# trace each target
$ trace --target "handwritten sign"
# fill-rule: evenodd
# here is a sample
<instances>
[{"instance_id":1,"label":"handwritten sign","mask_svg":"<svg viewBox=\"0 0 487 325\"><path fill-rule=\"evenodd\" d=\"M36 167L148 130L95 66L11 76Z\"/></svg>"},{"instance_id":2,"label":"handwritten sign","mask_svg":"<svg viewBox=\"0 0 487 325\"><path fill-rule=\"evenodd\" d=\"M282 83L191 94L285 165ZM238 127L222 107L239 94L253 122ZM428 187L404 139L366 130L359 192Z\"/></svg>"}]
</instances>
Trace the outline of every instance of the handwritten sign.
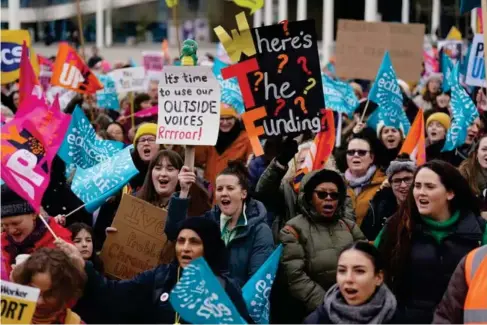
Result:
<instances>
[{"instance_id":1,"label":"handwritten sign","mask_svg":"<svg viewBox=\"0 0 487 325\"><path fill-rule=\"evenodd\" d=\"M144 201L127 194L124 194L112 224L118 231L113 234L109 234L102 248L101 257L104 263L106 273L119 279L128 279L144 271L152 268L158 265L161 251L167 242L167 239L164 233L164 228L166 220L166 211L158 208Z\"/></svg>"},{"instance_id":2,"label":"handwritten sign","mask_svg":"<svg viewBox=\"0 0 487 325\"><path fill-rule=\"evenodd\" d=\"M40 293L39 289L18 284L6 281L1 281L1 324L32 324L32 319L36 308L36 304Z\"/></svg>"},{"instance_id":3,"label":"handwritten sign","mask_svg":"<svg viewBox=\"0 0 487 325\"><path fill-rule=\"evenodd\" d=\"M398 78L408 81L417 81L421 75L423 58L423 47L425 26L421 24L379 23L340 19L338 23L336 54L336 70L338 76L345 79L354 78L374 80L376 76L377 70L383 58L385 51L389 51L398 76Z\"/></svg>"},{"instance_id":4,"label":"handwritten sign","mask_svg":"<svg viewBox=\"0 0 487 325\"><path fill-rule=\"evenodd\" d=\"M133 68L117 69L110 73L109 74L115 82L116 91L120 93L134 91L134 92L141 91L146 91L148 88L148 79L146 79L146 73L143 67L131 67Z\"/></svg>"},{"instance_id":5,"label":"handwritten sign","mask_svg":"<svg viewBox=\"0 0 487 325\"><path fill-rule=\"evenodd\" d=\"M466 77L466 84L473 86L482 87L487 87L486 73L484 53L486 50L482 34L476 34L473 40L472 46L468 60L468 65Z\"/></svg>"},{"instance_id":6,"label":"handwritten sign","mask_svg":"<svg viewBox=\"0 0 487 325\"><path fill-rule=\"evenodd\" d=\"M151 51L142 51L143 62L143 66L150 80L160 80L164 65L164 58L163 53L159 52Z\"/></svg>"},{"instance_id":7,"label":"handwritten sign","mask_svg":"<svg viewBox=\"0 0 487 325\"><path fill-rule=\"evenodd\" d=\"M220 112L220 86L210 67L202 66L197 67L181 66L169 66L164 69L162 78L160 82L158 105L159 105L157 143L166 144L195 145L215 145L218 137Z\"/></svg>"}]
</instances>

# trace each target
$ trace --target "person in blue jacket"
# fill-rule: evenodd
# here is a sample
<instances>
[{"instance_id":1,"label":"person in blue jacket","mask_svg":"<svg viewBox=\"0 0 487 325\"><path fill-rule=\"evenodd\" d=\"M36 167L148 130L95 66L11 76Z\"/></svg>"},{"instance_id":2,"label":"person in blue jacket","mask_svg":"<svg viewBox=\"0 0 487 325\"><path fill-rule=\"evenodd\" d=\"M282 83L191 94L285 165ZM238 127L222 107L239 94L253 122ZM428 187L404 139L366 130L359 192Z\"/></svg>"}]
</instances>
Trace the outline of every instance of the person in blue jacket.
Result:
<instances>
[{"instance_id":1,"label":"person in blue jacket","mask_svg":"<svg viewBox=\"0 0 487 325\"><path fill-rule=\"evenodd\" d=\"M228 275L227 266L227 252L217 224L211 220L201 217L192 217L184 220L179 226L176 236L175 254L177 258L170 264L163 264L139 274L132 279L119 281L107 279L96 271L91 262L85 262L76 247L63 241L57 241L57 246L83 266L87 276L87 281L82 299L87 308L93 312L99 314L104 323L145 324L177 324L186 322L173 308L169 299L170 294L182 274L182 270L193 260L203 256L239 313L246 322L252 323L242 296L240 288Z\"/></svg>"},{"instance_id":2,"label":"person in blue jacket","mask_svg":"<svg viewBox=\"0 0 487 325\"><path fill-rule=\"evenodd\" d=\"M245 284L273 252L274 244L271 230L266 221L267 212L262 202L249 197L249 185L246 167L240 161L229 162L228 167L221 172L216 179L215 193L216 205L204 214L204 217L213 220L219 224L220 234L229 252L229 269L231 277L236 279L242 287ZM177 224L187 217L187 211L190 199L188 195L191 185L196 181L196 176L187 166L183 166L179 175L180 192L173 195L170 201L164 232L169 240L175 240Z\"/></svg>"}]
</instances>

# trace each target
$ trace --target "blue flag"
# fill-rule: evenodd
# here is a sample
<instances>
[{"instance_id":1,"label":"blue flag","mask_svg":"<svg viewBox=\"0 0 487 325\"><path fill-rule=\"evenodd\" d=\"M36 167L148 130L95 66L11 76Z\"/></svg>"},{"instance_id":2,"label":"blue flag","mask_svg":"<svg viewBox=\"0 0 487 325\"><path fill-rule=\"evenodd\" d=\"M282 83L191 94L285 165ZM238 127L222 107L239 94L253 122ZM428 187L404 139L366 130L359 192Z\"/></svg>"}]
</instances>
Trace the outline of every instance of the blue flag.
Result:
<instances>
[{"instance_id":1,"label":"blue flag","mask_svg":"<svg viewBox=\"0 0 487 325\"><path fill-rule=\"evenodd\" d=\"M475 8L480 7L481 7L481 0L461 0L460 5L460 10L461 14L463 14Z\"/></svg>"},{"instance_id":2,"label":"blue flag","mask_svg":"<svg viewBox=\"0 0 487 325\"><path fill-rule=\"evenodd\" d=\"M443 52L442 51L441 64L441 69L443 74L442 91L446 92L451 90L450 78L451 80L451 71L453 67L453 64L448 56Z\"/></svg>"},{"instance_id":3,"label":"blue flag","mask_svg":"<svg viewBox=\"0 0 487 325\"><path fill-rule=\"evenodd\" d=\"M62 144L58 152L59 157L66 163L67 174L69 174L73 168L78 167L85 169L93 166L109 158L122 149L124 145L122 142L98 139L94 129L79 106L73 111L71 122Z\"/></svg>"},{"instance_id":4,"label":"blue flag","mask_svg":"<svg viewBox=\"0 0 487 325\"><path fill-rule=\"evenodd\" d=\"M459 64L457 63L453 68L449 80L451 87L451 97L452 119L452 123L447 133L445 144L442 151L450 151L464 144L467 134L467 128L480 116L477 109L471 98L459 82Z\"/></svg>"},{"instance_id":5,"label":"blue flag","mask_svg":"<svg viewBox=\"0 0 487 325\"><path fill-rule=\"evenodd\" d=\"M176 312L178 312L185 321L192 324L246 324L238 312L236 308L224 290L206 262L204 258L200 257L184 268L182 276L170 294L170 302Z\"/></svg>"},{"instance_id":6,"label":"blue flag","mask_svg":"<svg viewBox=\"0 0 487 325\"><path fill-rule=\"evenodd\" d=\"M240 89L237 78L233 78L224 80L221 74L221 70L229 65L216 58L214 58L213 72L220 84L221 90L221 103L226 104L232 107L236 110L238 114L242 114L245 112L245 108L242 95Z\"/></svg>"},{"instance_id":7,"label":"blue flag","mask_svg":"<svg viewBox=\"0 0 487 325\"><path fill-rule=\"evenodd\" d=\"M377 104L378 108L370 115L366 123L375 130L382 125L402 130L404 136L406 136L409 131L410 123L403 109L403 98L400 86L397 82L397 78L388 51L386 51L380 67L375 81L369 94L369 99Z\"/></svg>"},{"instance_id":8,"label":"blue flag","mask_svg":"<svg viewBox=\"0 0 487 325\"><path fill-rule=\"evenodd\" d=\"M133 144L104 161L94 166L87 169L77 168L71 187L72 191L86 204L85 209L91 213L97 209L110 197L116 194L123 186L127 184L130 179L139 173L132 160L131 151Z\"/></svg>"},{"instance_id":9,"label":"blue flag","mask_svg":"<svg viewBox=\"0 0 487 325\"><path fill-rule=\"evenodd\" d=\"M270 314L270 302L269 300L272 287L278 267L283 248L281 243L275 250L266 261L245 285L242 290L243 297L250 315L256 324L269 324Z\"/></svg>"},{"instance_id":10,"label":"blue flag","mask_svg":"<svg viewBox=\"0 0 487 325\"><path fill-rule=\"evenodd\" d=\"M120 106L114 80L111 76L105 75L96 75L100 81L104 86L104 88L96 92L97 105L99 108L108 109L119 110Z\"/></svg>"},{"instance_id":11,"label":"blue flag","mask_svg":"<svg viewBox=\"0 0 487 325\"><path fill-rule=\"evenodd\" d=\"M358 106L359 102L352 87L346 82L339 80L338 79L334 80L327 75L322 73L322 79L325 102L325 106L330 109L334 111L344 113L351 117L353 113Z\"/></svg>"}]
</instances>

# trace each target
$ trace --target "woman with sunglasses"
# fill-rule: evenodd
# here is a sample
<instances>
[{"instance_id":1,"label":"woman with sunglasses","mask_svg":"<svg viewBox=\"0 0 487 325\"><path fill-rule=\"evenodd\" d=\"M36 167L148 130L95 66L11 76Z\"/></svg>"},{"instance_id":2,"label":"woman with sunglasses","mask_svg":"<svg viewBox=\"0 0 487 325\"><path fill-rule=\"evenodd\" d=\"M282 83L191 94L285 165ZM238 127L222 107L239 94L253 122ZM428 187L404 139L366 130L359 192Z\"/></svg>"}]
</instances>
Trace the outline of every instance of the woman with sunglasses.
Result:
<instances>
[{"instance_id":1,"label":"woman with sunglasses","mask_svg":"<svg viewBox=\"0 0 487 325\"><path fill-rule=\"evenodd\" d=\"M346 187L342 177L339 173L328 169L323 169L308 174L301 180L298 202L301 214L289 220L280 232L280 240L283 245L283 253L281 259L283 275L287 284L290 295L289 307L292 308L295 319L289 320L290 322L301 323L304 317L313 311L322 304L326 292L335 282L338 254L344 247L353 242L365 238L357 225L351 220L344 218L344 203L346 196Z\"/></svg>"},{"instance_id":2,"label":"woman with sunglasses","mask_svg":"<svg viewBox=\"0 0 487 325\"><path fill-rule=\"evenodd\" d=\"M362 221L367 213L369 207L369 203L373 198L386 178L383 172L374 164L375 158L373 145L374 141L371 137L367 137L362 131L361 133L354 134L348 144L346 155L347 155L347 169L345 173L345 177L347 181L348 190L348 194L351 198L355 211L357 224L361 225Z\"/></svg>"}]
</instances>

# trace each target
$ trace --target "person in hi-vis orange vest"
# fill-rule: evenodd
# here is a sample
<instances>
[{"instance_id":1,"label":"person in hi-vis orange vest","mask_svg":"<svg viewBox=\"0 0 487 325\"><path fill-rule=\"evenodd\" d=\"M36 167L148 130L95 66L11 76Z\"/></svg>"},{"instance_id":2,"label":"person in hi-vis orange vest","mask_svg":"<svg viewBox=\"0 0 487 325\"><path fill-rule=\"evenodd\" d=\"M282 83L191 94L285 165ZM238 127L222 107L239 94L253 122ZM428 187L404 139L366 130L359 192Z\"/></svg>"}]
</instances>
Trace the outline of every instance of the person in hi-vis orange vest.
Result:
<instances>
[{"instance_id":1,"label":"person in hi-vis orange vest","mask_svg":"<svg viewBox=\"0 0 487 325\"><path fill-rule=\"evenodd\" d=\"M460 262L451 278L447 289L441 301L436 310L433 321L434 324L456 324L460 323L471 324L487 324L487 244L472 251L465 257Z\"/></svg>"}]
</instances>

